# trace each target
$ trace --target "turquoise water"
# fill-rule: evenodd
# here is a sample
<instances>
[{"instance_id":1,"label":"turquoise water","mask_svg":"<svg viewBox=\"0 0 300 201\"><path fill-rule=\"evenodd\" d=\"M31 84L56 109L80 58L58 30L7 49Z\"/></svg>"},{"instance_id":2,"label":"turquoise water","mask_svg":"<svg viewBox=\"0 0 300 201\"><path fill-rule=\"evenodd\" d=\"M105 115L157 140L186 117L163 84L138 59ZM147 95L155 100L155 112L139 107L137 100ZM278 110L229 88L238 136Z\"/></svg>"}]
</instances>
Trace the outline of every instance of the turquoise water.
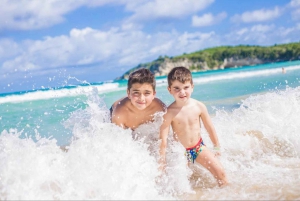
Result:
<instances>
[{"instance_id":1,"label":"turquoise water","mask_svg":"<svg viewBox=\"0 0 300 201\"><path fill-rule=\"evenodd\" d=\"M72 132L64 128L63 123L69 117L71 113L77 110L86 108L88 96L90 94L93 87L99 87L98 92L99 96L104 102L103 106L109 108L113 102L122 97L126 96L126 80L112 83L95 83L90 85L59 87L57 89L39 90L27 92L18 92L11 94L3 94L0 97L0 128L8 130L12 128L19 130L23 130L23 136L33 135L37 129L44 137L53 137L58 140L58 144L67 144L72 136ZM240 106L242 100L253 94L264 93L270 91L283 90L287 87L296 87L300 85L300 61L288 62L278 63L256 66L243 67L212 71L192 73L195 85L192 97L201 101L207 105L209 112L213 115L216 109L224 109L230 111ZM166 76L157 77L157 97L161 99L168 105L173 101L167 90L167 84ZM286 73L282 75L281 70L283 66L287 69ZM107 84L115 85L113 87L107 87Z\"/></svg>"},{"instance_id":2,"label":"turquoise water","mask_svg":"<svg viewBox=\"0 0 300 201\"><path fill-rule=\"evenodd\" d=\"M300 139L299 135L300 125L299 121L300 107L300 61L296 61L248 67L193 73L194 87L193 97L205 103L209 111L221 145L221 155L220 160L225 169L231 185L220 190L215 180L206 170L196 164L190 170L187 166L183 147L169 136L171 142L167 148L167 171L161 182L157 182L158 172L157 158L159 121L139 126L135 131L137 138L132 139L132 130L123 129L109 122L108 109L114 101L126 95L126 81L83 84L79 86L70 86L24 92L18 92L0 95L0 200L86 200L90 199L101 200L175 200L222 200L226 199L231 200L300 200ZM166 76L157 78L157 96L168 105L173 101L166 88ZM212 149L212 144L206 131L202 128L201 135L208 148ZM61 150L61 145L67 145L67 152ZM280 69L284 66L287 71L284 75Z\"/></svg>"}]
</instances>

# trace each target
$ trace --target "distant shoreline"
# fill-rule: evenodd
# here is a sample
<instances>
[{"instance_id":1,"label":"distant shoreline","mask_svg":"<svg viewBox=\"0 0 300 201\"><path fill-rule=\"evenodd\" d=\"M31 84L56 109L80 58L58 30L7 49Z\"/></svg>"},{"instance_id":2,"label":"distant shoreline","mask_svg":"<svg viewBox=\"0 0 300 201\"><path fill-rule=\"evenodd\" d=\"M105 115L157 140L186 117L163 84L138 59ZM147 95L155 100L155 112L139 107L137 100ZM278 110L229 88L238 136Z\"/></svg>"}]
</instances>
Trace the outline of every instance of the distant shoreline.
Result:
<instances>
[{"instance_id":1,"label":"distant shoreline","mask_svg":"<svg viewBox=\"0 0 300 201\"><path fill-rule=\"evenodd\" d=\"M9 96L13 96L24 95L28 93L41 92L46 92L50 90L54 90L73 89L77 89L77 87L82 86L82 87L87 86L99 86L102 84L112 83L115 82L121 81L123 80L119 80L115 79L117 80L109 81L110 82L103 81L96 83L95 82L90 84L78 85L67 86L59 87L54 87L38 89L30 90L16 91L14 92L0 93L0 98L4 98ZM267 65L276 63L278 64L278 68L285 67L285 70L288 71L289 66L300 65L300 60L295 60L297 61L284 61L269 63L264 64L260 64L259 66L263 65ZM217 70L222 70L238 68L249 68L254 67L259 65L247 65L249 66L244 66L230 67L223 69L210 69L206 70L192 71L192 73L211 72L213 72ZM158 78L166 76L164 75L159 75L155 77ZM16 100L20 98L16 97L15 97ZM124 79L124 83L126 80L127 79ZM1 101L0 103L1 105Z\"/></svg>"},{"instance_id":2,"label":"distant shoreline","mask_svg":"<svg viewBox=\"0 0 300 201\"><path fill-rule=\"evenodd\" d=\"M229 68L248 66L254 66L264 64L282 62L295 61L300 60L300 42L296 43L292 43L269 46L252 46L248 45L230 46L223 46L212 48L207 49L187 54L183 54L175 57L161 56L157 59L151 62L140 64L124 73L123 75L115 79L116 80L128 79L129 74L135 70L140 68L144 68L148 69L156 75L154 76L162 76L166 75L173 68L179 66L183 66L189 68L193 72L199 72L211 70L217 70Z\"/></svg>"}]
</instances>

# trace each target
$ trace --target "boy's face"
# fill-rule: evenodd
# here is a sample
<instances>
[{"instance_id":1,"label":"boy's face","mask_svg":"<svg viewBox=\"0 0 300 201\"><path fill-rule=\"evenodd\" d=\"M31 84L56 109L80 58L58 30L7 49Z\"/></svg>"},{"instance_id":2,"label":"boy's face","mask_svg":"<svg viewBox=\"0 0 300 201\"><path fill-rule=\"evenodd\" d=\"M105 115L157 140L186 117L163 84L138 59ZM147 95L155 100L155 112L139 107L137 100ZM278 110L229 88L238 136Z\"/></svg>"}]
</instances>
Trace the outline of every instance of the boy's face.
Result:
<instances>
[{"instance_id":1,"label":"boy's face","mask_svg":"<svg viewBox=\"0 0 300 201\"><path fill-rule=\"evenodd\" d=\"M171 95L174 97L176 102L184 102L188 100L190 98L193 91L193 86L190 81L186 81L185 83L182 83L177 80L176 80L172 82L171 86L168 87L168 89Z\"/></svg>"},{"instance_id":2,"label":"boy's face","mask_svg":"<svg viewBox=\"0 0 300 201\"><path fill-rule=\"evenodd\" d=\"M129 91L128 89L127 91L128 97L130 100L133 106L140 110L143 110L149 106L152 102L155 97L156 92L155 92L150 84L144 83L145 84L134 83L136 84L132 84L132 86Z\"/></svg>"}]
</instances>

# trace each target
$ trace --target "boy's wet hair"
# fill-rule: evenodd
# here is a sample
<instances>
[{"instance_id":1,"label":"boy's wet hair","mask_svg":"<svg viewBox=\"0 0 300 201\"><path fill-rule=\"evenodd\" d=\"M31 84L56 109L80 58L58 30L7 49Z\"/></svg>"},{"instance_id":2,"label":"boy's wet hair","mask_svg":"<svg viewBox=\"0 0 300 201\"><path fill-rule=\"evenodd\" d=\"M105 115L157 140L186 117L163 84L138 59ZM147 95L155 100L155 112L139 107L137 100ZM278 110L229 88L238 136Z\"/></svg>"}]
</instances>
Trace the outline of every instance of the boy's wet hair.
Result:
<instances>
[{"instance_id":1,"label":"boy's wet hair","mask_svg":"<svg viewBox=\"0 0 300 201\"><path fill-rule=\"evenodd\" d=\"M172 69L169 73L167 79L168 77L168 86L170 87L172 83L176 80L182 83L184 83L188 81L193 85L192 75L191 74L190 70L185 67L179 66L181 67L176 67Z\"/></svg>"},{"instance_id":2,"label":"boy's wet hair","mask_svg":"<svg viewBox=\"0 0 300 201\"><path fill-rule=\"evenodd\" d=\"M154 74L148 69L142 68L140 69L133 71L135 72L130 73L127 86L127 89L130 90L133 84L137 83L142 84L146 83L151 85L154 91L155 91L156 83Z\"/></svg>"}]
</instances>

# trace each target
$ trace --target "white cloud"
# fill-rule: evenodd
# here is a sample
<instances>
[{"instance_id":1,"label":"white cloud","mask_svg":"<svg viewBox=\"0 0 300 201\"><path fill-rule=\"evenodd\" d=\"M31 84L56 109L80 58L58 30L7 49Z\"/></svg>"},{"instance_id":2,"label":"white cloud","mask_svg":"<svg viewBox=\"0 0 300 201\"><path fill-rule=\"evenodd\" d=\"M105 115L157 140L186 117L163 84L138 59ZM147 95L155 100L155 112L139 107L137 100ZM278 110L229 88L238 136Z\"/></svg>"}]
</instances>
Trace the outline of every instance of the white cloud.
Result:
<instances>
[{"instance_id":1,"label":"white cloud","mask_svg":"<svg viewBox=\"0 0 300 201\"><path fill-rule=\"evenodd\" d=\"M28 30L37 29L48 27L60 23L64 21L64 15L80 7L85 6L101 6L110 3L110 4L117 3L122 4L126 3L122 0L121 1L115 0L75 0L50 0L16 0L0 0L0 29Z\"/></svg>"},{"instance_id":2,"label":"white cloud","mask_svg":"<svg viewBox=\"0 0 300 201\"><path fill-rule=\"evenodd\" d=\"M62 22L65 20L64 15L83 6L91 7L102 6L108 4L117 5L124 5L128 11L133 12L133 15L129 21L133 22L141 20L147 20L163 18L179 18L196 12L205 8L215 1L213 0L139 0L132 0L128 1L124 0L65 0L53 0L49 1L35 0L20 0L16 1L6 0L0 0L1 7L0 8L0 30L26 30L39 29L52 26Z\"/></svg>"},{"instance_id":3,"label":"white cloud","mask_svg":"<svg viewBox=\"0 0 300 201\"><path fill-rule=\"evenodd\" d=\"M300 6L300 0L291 0L290 5L290 6L295 7Z\"/></svg>"},{"instance_id":4,"label":"white cloud","mask_svg":"<svg viewBox=\"0 0 300 201\"><path fill-rule=\"evenodd\" d=\"M245 35L249 35L258 33L260 34L264 34L269 32L273 30L274 30L275 26L276 25L264 25L258 24L247 28L247 27L236 31L235 33L240 36Z\"/></svg>"},{"instance_id":5,"label":"white cloud","mask_svg":"<svg viewBox=\"0 0 300 201\"><path fill-rule=\"evenodd\" d=\"M194 15L192 18L192 24L194 27L209 26L220 22L227 17L227 16L226 12L222 12L215 16L210 13L207 13L201 16Z\"/></svg>"},{"instance_id":6,"label":"white cloud","mask_svg":"<svg viewBox=\"0 0 300 201\"><path fill-rule=\"evenodd\" d=\"M142 25L137 23L145 20L149 20L165 18L180 18L194 13L205 8L214 2L214 0L132 0L128 1L124 0L63 0L65 1L57 0L46 1L36 0L20 0L16 1L6 0L0 0L1 5L0 10L0 30L29 30L46 28L62 22L65 20L64 15L83 6L93 7L98 6L102 6L108 4L115 4L124 5L127 11L133 12L133 15L127 19L123 26L124 30L133 28L137 29L137 27L142 28Z\"/></svg>"},{"instance_id":7,"label":"white cloud","mask_svg":"<svg viewBox=\"0 0 300 201\"><path fill-rule=\"evenodd\" d=\"M180 18L185 16L190 15L204 9L214 2L214 0L152 0L142 4L135 4L135 6L127 6L127 10L134 12L133 16L131 17L130 17L129 21L139 21L156 19L165 18Z\"/></svg>"},{"instance_id":8,"label":"white cloud","mask_svg":"<svg viewBox=\"0 0 300 201\"><path fill-rule=\"evenodd\" d=\"M239 42L237 43L242 44L247 44L252 42L250 41L254 41L259 44L264 45L268 44L271 32L274 28L276 26L272 25L264 25L259 24L249 27L245 27L230 33L224 37L227 38L227 41L232 41L229 43L234 44L236 44L238 40Z\"/></svg>"},{"instance_id":9,"label":"white cloud","mask_svg":"<svg viewBox=\"0 0 300 201\"><path fill-rule=\"evenodd\" d=\"M268 32L274 29L276 27L273 25L263 25L260 24L252 26L250 30L253 32L259 32L263 33Z\"/></svg>"},{"instance_id":10,"label":"white cloud","mask_svg":"<svg viewBox=\"0 0 300 201\"><path fill-rule=\"evenodd\" d=\"M166 32L161 32L153 34L148 34L139 30L133 31L124 31L115 27L107 31L102 31L90 28L84 29L74 29L70 31L69 35L65 35L54 37L47 37L42 40L27 40L20 43L16 47L11 57L6 57L0 64L1 68L0 73L4 74L15 71L19 72L40 71L49 72L58 68L67 66L88 65L95 63L108 63L116 69L123 67L127 68L132 67L142 62L147 62L157 58L159 54L172 56L181 54L184 52L191 52L211 46L215 46L220 44L218 38L214 32L204 33L197 32L193 33L180 33L176 31ZM11 40L9 44L14 44Z\"/></svg>"},{"instance_id":11,"label":"white cloud","mask_svg":"<svg viewBox=\"0 0 300 201\"><path fill-rule=\"evenodd\" d=\"M274 24L270 25L266 25L259 24L248 27L246 27L236 30L235 30L230 33L226 34L222 40L226 41L227 43L232 45L237 44L248 44L269 45L274 45L274 43L285 43L293 41L295 41L299 38L300 30L300 25L292 27L276 27Z\"/></svg>"},{"instance_id":12,"label":"white cloud","mask_svg":"<svg viewBox=\"0 0 300 201\"><path fill-rule=\"evenodd\" d=\"M292 11L291 16L292 14L292 19L295 20L300 20L300 9L299 9Z\"/></svg>"},{"instance_id":13,"label":"white cloud","mask_svg":"<svg viewBox=\"0 0 300 201\"><path fill-rule=\"evenodd\" d=\"M296 21L300 20L300 0L290 0L292 1L288 4L287 4L286 8L290 9L289 10L288 12L292 15L291 16L292 20Z\"/></svg>"},{"instance_id":14,"label":"white cloud","mask_svg":"<svg viewBox=\"0 0 300 201\"><path fill-rule=\"evenodd\" d=\"M17 43L11 40L5 39L0 40L0 52L2 55L0 62L1 69L0 74L15 71L21 72L37 70L50 70L65 66L88 65L95 63L108 63L116 69L133 67L139 63L151 61L161 55L167 55L172 56L195 51L205 48L210 47L229 44L267 44L273 42L275 37L279 37L278 43L290 36L293 36L299 33L299 27L282 28L278 28L274 31L276 25L265 25L260 24L249 27L245 27L227 35L218 35L214 32L203 33L199 32L188 33L190 32L180 33L174 30L170 32L161 32L149 34L140 30L125 30L118 28L112 28L106 31L103 31L90 28L80 29L72 29L69 34L55 37L47 37L41 40L27 40Z\"/></svg>"},{"instance_id":15,"label":"white cloud","mask_svg":"<svg viewBox=\"0 0 300 201\"><path fill-rule=\"evenodd\" d=\"M0 39L0 62L15 56L20 53L21 49L20 49L18 44L10 39L8 39L2 38L4 39Z\"/></svg>"},{"instance_id":16,"label":"white cloud","mask_svg":"<svg viewBox=\"0 0 300 201\"><path fill-rule=\"evenodd\" d=\"M18 29L23 30L36 29L46 27L61 22L63 19L62 15L72 10L75 5L73 7L70 3L70 1L66 1L65 3L60 4L59 1L48 1L26 0L13 1L7 0L1 0L0 15L1 22L0 25L0 29Z\"/></svg>"},{"instance_id":17,"label":"white cloud","mask_svg":"<svg viewBox=\"0 0 300 201\"><path fill-rule=\"evenodd\" d=\"M293 27L285 28L287 27L279 27L277 31L277 34L283 37L286 37L290 35L295 34L299 36L300 34L300 23L297 24Z\"/></svg>"},{"instance_id":18,"label":"white cloud","mask_svg":"<svg viewBox=\"0 0 300 201\"><path fill-rule=\"evenodd\" d=\"M248 28L243 28L241 29L237 31L236 30L236 34L240 35L238 36L243 35L248 32Z\"/></svg>"},{"instance_id":19,"label":"white cloud","mask_svg":"<svg viewBox=\"0 0 300 201\"><path fill-rule=\"evenodd\" d=\"M252 11L251 12L249 11L242 13L244 14L238 15L238 14L233 16L231 19L234 22L242 22L244 23L259 22L272 20L279 17L282 13L282 11L277 7L275 7L275 8L271 10L263 9Z\"/></svg>"}]
</instances>

